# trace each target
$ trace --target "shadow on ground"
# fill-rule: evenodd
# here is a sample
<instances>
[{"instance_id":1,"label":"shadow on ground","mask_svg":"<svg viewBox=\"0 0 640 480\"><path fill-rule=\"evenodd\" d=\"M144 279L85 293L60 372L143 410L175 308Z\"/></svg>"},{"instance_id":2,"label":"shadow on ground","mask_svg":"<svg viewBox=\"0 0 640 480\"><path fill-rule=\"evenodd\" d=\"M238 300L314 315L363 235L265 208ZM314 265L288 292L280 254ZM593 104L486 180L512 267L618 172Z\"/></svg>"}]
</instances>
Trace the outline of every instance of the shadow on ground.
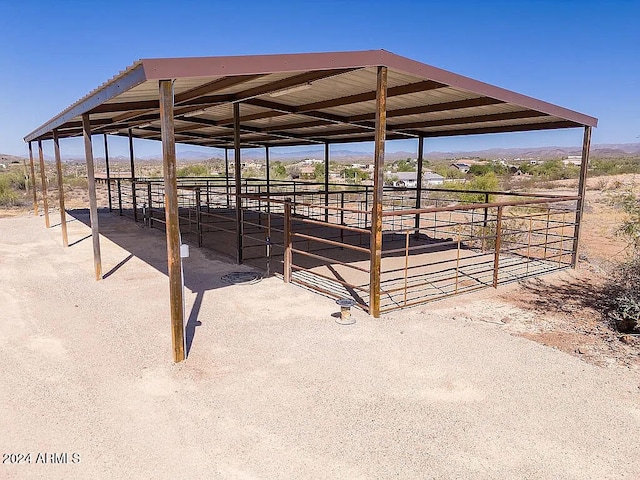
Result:
<instances>
[{"instance_id":1,"label":"shadow on ground","mask_svg":"<svg viewBox=\"0 0 640 480\"><path fill-rule=\"evenodd\" d=\"M105 209L99 209L99 226L100 234L126 251L128 255L103 274L103 279L117 278L123 267L135 256L165 275L168 271L167 264L166 238L164 232L158 229L148 228L140 223L134 223L130 219L118 216L117 213L110 213ZM209 252L193 249L189 258L183 260L184 287L196 295L190 312L185 312L185 337L186 355L190 352L196 333L196 329L202 322L198 319L205 292L216 289L230 286L220 278L233 271L252 271L251 267L235 264L229 259L223 256L213 255ZM88 209L74 209L67 212L71 217L90 227L90 218ZM69 244L70 248L91 237L88 235ZM198 261L205 258L214 261L215 268L211 270L212 262Z\"/></svg>"}]
</instances>

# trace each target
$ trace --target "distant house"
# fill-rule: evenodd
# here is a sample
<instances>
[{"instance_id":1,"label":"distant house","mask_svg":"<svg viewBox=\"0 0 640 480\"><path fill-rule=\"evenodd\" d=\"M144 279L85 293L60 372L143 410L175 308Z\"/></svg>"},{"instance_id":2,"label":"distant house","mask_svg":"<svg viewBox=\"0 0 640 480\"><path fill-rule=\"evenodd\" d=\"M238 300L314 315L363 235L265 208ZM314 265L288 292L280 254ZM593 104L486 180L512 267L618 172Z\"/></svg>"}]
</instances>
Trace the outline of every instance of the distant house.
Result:
<instances>
[{"instance_id":1,"label":"distant house","mask_svg":"<svg viewBox=\"0 0 640 480\"><path fill-rule=\"evenodd\" d=\"M461 162L457 162L450 165L451 167L455 168L464 173L468 173L470 168L470 165L466 163Z\"/></svg>"},{"instance_id":2,"label":"distant house","mask_svg":"<svg viewBox=\"0 0 640 480\"><path fill-rule=\"evenodd\" d=\"M563 160L563 164L566 166L567 165L571 165L580 166L582 162L582 158L581 155L568 155L567 158Z\"/></svg>"},{"instance_id":3,"label":"distant house","mask_svg":"<svg viewBox=\"0 0 640 480\"><path fill-rule=\"evenodd\" d=\"M423 185L441 185L443 184L445 179L443 176L433 172L428 171L430 172L426 172L423 176Z\"/></svg>"},{"instance_id":4,"label":"distant house","mask_svg":"<svg viewBox=\"0 0 640 480\"><path fill-rule=\"evenodd\" d=\"M417 172L398 172L392 175L398 179L393 181L393 186L397 187L416 188L417 186ZM444 182L444 177L438 174L428 171L423 174L422 186L433 185L442 185Z\"/></svg>"}]
</instances>

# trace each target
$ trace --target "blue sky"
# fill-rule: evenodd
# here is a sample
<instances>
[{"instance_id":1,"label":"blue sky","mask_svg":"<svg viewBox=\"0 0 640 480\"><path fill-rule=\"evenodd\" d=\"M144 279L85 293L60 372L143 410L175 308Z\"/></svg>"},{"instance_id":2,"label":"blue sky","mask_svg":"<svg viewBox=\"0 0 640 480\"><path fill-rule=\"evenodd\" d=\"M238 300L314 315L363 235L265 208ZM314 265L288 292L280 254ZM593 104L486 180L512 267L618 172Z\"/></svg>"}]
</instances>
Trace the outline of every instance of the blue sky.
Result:
<instances>
[{"instance_id":1,"label":"blue sky","mask_svg":"<svg viewBox=\"0 0 640 480\"><path fill-rule=\"evenodd\" d=\"M640 143L640 0L596 1L388 1L224 1L65 1L0 0L0 16L3 26L0 47L0 152L23 156L28 151L21 137L139 58L305 52L374 49L382 48L414 59L570 108L599 118L599 127L594 130L593 143ZM490 135L428 140L426 150L453 151L516 146L581 145L582 132L578 130ZM160 152L159 143L141 141L136 144L137 155L152 155ZM80 154L83 148L78 140L61 140L63 154ZM388 142L387 150L414 150L412 142ZM126 154L126 143L114 140L113 155ZM339 147L368 151L369 145ZM100 155L100 142L96 142L96 155Z\"/></svg>"}]
</instances>

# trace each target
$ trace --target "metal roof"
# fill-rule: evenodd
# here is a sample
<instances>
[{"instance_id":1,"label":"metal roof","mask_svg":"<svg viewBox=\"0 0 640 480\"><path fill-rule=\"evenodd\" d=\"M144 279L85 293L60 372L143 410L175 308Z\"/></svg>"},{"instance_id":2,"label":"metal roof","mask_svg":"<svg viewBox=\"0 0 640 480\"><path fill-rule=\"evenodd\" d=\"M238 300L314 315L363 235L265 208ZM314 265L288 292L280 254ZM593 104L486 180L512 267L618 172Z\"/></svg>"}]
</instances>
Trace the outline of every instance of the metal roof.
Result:
<instances>
[{"instance_id":1,"label":"metal roof","mask_svg":"<svg viewBox=\"0 0 640 480\"><path fill-rule=\"evenodd\" d=\"M597 119L571 110L431 66L382 50L345 52L249 56L151 59L139 60L24 137L25 142L52 138L52 131L57 128L60 138L82 135L81 115L89 112L93 134L104 133L127 136L130 128L134 137L160 140L158 80L174 79L175 111L175 140L181 143L229 148L233 147L233 103L240 102L241 147L297 145L367 141L374 139L376 81L377 66L388 66L387 119L387 139L429 137L596 126Z\"/></svg>"}]
</instances>

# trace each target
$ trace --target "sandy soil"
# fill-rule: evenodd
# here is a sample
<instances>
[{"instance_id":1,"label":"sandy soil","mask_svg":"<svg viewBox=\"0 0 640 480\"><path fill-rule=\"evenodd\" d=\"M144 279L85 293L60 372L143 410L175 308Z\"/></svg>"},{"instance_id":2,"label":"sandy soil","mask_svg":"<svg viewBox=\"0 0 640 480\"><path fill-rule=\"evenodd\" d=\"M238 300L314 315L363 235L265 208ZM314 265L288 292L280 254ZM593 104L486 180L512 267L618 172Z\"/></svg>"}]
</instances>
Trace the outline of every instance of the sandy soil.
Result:
<instances>
[{"instance_id":1,"label":"sandy soil","mask_svg":"<svg viewBox=\"0 0 640 480\"><path fill-rule=\"evenodd\" d=\"M220 280L225 273L246 269L193 246L185 267L187 332L191 338L189 360L175 366L171 361L168 297L163 234L104 213L101 217L104 281L94 281L89 229L81 220L69 223L71 247L63 248L55 214L47 231L43 219L27 215L0 219L0 353L3 359L0 380L0 425L2 453L31 454L31 463L1 464L0 477L9 479L290 478L494 478L635 479L640 477L640 388L637 371L616 361L600 366L584 361L580 352L566 353L523 337L523 332L543 331L559 313L548 308L513 304L520 285L490 290L373 319L355 310L356 325L342 326L335 322L336 305L330 300L270 277L254 285L227 285ZM38 453L68 453L67 464L36 463ZM553 282L573 281L555 275Z\"/></svg>"}]
</instances>

